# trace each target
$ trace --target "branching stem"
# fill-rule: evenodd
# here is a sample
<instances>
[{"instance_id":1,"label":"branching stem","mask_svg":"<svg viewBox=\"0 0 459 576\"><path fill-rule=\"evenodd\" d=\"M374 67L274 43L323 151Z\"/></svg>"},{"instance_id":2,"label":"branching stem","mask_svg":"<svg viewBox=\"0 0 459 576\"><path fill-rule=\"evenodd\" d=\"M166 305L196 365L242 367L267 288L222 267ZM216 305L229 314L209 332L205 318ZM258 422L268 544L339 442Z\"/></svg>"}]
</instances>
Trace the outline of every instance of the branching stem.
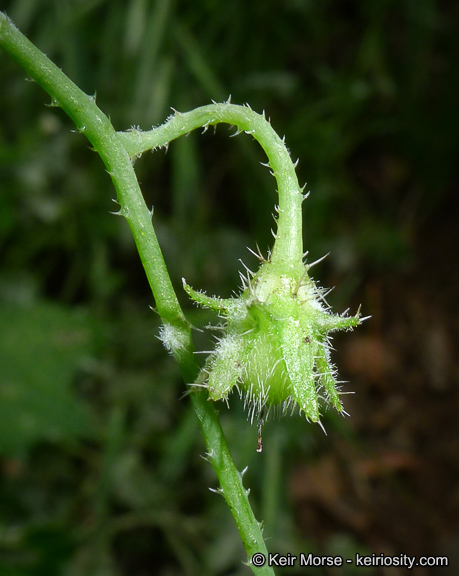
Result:
<instances>
[{"instance_id":1,"label":"branching stem","mask_svg":"<svg viewBox=\"0 0 459 576\"><path fill-rule=\"evenodd\" d=\"M171 141L200 127L206 128L222 123L236 126L239 132L244 132L251 135L260 143L268 158L268 165L277 181L279 198L276 241L272 252L271 260L288 273L297 268L302 261L303 252L302 241L302 212L301 208L303 197L289 152L283 140L279 137L265 117L253 111L247 106L232 105L229 102L204 106L185 113L175 112L163 125L146 132L136 129L126 132L118 133L129 155L134 158L145 151L168 145Z\"/></svg>"},{"instance_id":2,"label":"branching stem","mask_svg":"<svg viewBox=\"0 0 459 576\"><path fill-rule=\"evenodd\" d=\"M151 220L151 214L145 203L133 168L132 159L146 150L165 145L172 140L196 128L223 123L233 124L259 141L268 156L269 165L278 182L279 200L278 234L271 258L288 272L302 262L301 213L302 195L289 154L284 144L265 119L248 108L229 104L216 104L200 108L184 114L176 113L164 125L149 132L134 131L117 133L108 118L97 106L94 98L84 93L56 66L19 31L4 13L0 11L0 45L51 97L52 105L61 107L71 118L79 131L84 134L101 157L114 184L121 215L127 219L156 302L157 310L164 322L174 328L181 345L173 350L185 382L192 382L197 378L198 368L194 357L190 328L176 297ZM215 410L205 391L199 390L190 394L207 447L208 457L220 481L221 491L234 517L249 559L256 553L268 554L259 525L253 514L242 479L233 462ZM256 575L271 576L275 573L268 564L258 568L249 564Z\"/></svg>"}]
</instances>

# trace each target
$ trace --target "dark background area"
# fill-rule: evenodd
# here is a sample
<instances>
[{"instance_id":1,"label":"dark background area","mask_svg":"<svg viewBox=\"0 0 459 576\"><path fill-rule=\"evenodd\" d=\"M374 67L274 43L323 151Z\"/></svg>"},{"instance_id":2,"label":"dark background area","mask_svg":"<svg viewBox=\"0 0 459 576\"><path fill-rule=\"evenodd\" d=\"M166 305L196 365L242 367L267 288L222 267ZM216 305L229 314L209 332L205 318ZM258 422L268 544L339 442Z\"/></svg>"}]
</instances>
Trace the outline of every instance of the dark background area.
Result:
<instances>
[{"instance_id":1,"label":"dark background area","mask_svg":"<svg viewBox=\"0 0 459 576\"><path fill-rule=\"evenodd\" d=\"M322 286L337 286L328 298L336 312L361 310L372 318L352 334L336 335L334 359L351 395L344 396L348 419L328 411L323 418L327 434L295 414L265 425L263 454L256 454L256 427L249 424L236 394L219 412L238 469L249 467L245 479L257 517L263 520L268 549L273 552L331 554L449 555L450 568L411 570L411 575L456 574L459 566L458 293L458 122L459 6L453 2L426 0L273 1L161 0L14 0L0 4L19 28L87 93L92 94L118 130L161 124L174 108L182 111L227 98L266 113L298 161L298 176L312 193L304 205L305 244L310 262L330 251L330 255L313 273ZM207 489L217 487L213 470L201 457L205 449L178 370L157 339L159 320L149 308L154 303L125 221L112 216L114 191L102 164L60 109L46 107L50 100L5 54L0 53L0 574L7 576L109 576L248 575L235 524L223 500ZM256 262L245 247L269 249L276 184L259 162L265 158L250 137L227 138L232 133L224 125L202 135L195 133L137 161L136 168L147 203L155 206L154 223L175 286L188 317L198 327L216 319L189 304L181 288L182 275L192 286L227 297L239 286L240 257L251 268ZM404 575L407 569L308 569L310 575ZM207 334L196 333L196 347L208 350ZM278 574L304 574L306 569L288 567Z\"/></svg>"}]
</instances>

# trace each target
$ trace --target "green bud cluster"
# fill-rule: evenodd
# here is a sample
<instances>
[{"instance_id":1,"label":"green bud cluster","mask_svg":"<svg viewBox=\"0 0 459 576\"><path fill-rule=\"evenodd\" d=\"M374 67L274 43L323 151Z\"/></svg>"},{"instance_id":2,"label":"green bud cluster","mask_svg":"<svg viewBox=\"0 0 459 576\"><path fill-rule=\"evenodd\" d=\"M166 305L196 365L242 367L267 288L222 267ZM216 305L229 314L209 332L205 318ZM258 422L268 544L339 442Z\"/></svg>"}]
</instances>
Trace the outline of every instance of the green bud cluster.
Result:
<instances>
[{"instance_id":1,"label":"green bud cluster","mask_svg":"<svg viewBox=\"0 0 459 576\"><path fill-rule=\"evenodd\" d=\"M223 336L218 339L216 348L209 356L197 384L207 388L211 400L226 400L232 389L236 388L244 399L250 418L265 418L273 406L280 406L283 413L297 405L309 421L320 422L322 399L343 413L336 370L330 359L330 333L339 330L350 330L362 321L359 312L354 316L332 314L325 300L324 290L318 287L308 274L312 265L301 263L296 269L287 271L269 259L263 262L256 274L250 273L244 280L243 293L237 298L223 299L206 295L193 289L184 281L184 287L189 296L201 306L215 310L223 320Z\"/></svg>"}]
</instances>

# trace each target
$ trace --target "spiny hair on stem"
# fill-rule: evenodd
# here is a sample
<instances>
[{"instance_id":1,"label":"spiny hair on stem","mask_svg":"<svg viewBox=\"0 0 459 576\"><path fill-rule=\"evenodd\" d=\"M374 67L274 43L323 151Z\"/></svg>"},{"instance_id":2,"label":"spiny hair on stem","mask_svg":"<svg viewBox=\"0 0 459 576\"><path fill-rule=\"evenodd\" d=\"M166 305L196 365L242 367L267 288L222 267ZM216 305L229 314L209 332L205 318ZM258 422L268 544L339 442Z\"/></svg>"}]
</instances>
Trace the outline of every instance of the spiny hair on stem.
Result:
<instances>
[{"instance_id":1,"label":"spiny hair on stem","mask_svg":"<svg viewBox=\"0 0 459 576\"><path fill-rule=\"evenodd\" d=\"M256 248L257 246L257 252L256 252L249 247L247 247L247 250L258 259L261 263L265 263L270 261L271 254L269 250L266 258L263 256L259 247L257 243Z\"/></svg>"},{"instance_id":2,"label":"spiny hair on stem","mask_svg":"<svg viewBox=\"0 0 459 576\"><path fill-rule=\"evenodd\" d=\"M61 107L61 106L58 100L54 97L52 97L50 103L45 104L46 107Z\"/></svg>"}]
</instances>

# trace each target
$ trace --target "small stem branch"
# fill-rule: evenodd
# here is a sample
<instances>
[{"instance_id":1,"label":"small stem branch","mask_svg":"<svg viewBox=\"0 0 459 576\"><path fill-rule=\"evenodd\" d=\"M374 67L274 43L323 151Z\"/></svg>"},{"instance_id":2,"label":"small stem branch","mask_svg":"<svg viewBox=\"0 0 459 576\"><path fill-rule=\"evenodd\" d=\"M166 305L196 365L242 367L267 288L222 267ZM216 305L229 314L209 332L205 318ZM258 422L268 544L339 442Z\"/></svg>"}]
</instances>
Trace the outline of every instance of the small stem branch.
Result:
<instances>
[{"instance_id":1,"label":"small stem branch","mask_svg":"<svg viewBox=\"0 0 459 576\"><path fill-rule=\"evenodd\" d=\"M303 254L302 233L302 203L303 197L289 152L283 140L279 137L265 117L244 106L223 103L204 106L185 113L175 112L163 125L146 132L136 129L118 134L132 159L148 150L168 145L171 141L197 128L213 126L222 123L236 126L239 132L246 132L259 142L268 157L268 165L277 181L279 197L278 214L278 227L271 259L288 273L301 266Z\"/></svg>"}]
</instances>

